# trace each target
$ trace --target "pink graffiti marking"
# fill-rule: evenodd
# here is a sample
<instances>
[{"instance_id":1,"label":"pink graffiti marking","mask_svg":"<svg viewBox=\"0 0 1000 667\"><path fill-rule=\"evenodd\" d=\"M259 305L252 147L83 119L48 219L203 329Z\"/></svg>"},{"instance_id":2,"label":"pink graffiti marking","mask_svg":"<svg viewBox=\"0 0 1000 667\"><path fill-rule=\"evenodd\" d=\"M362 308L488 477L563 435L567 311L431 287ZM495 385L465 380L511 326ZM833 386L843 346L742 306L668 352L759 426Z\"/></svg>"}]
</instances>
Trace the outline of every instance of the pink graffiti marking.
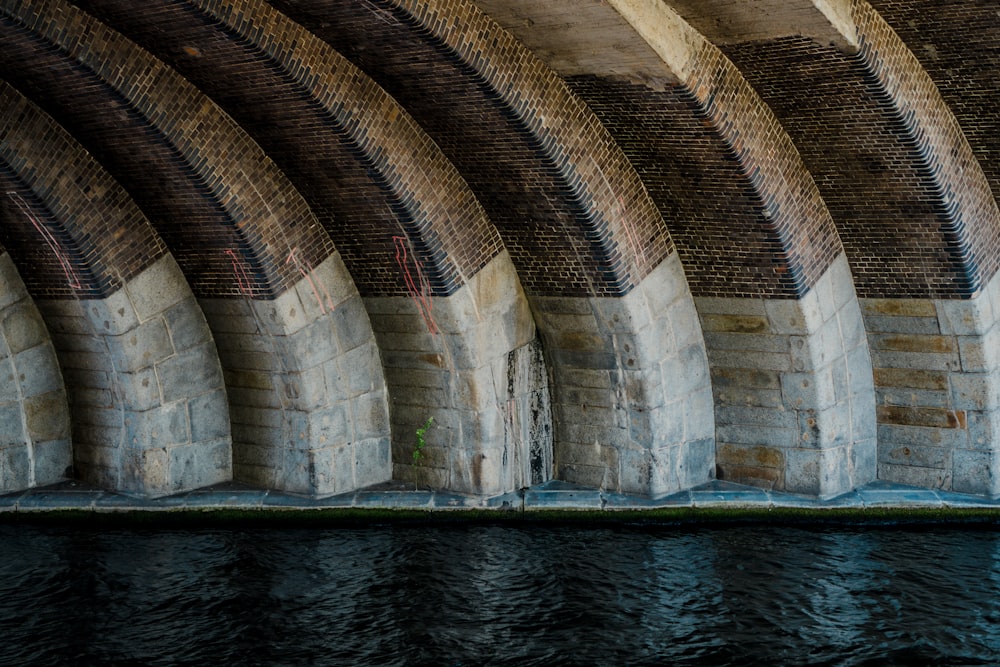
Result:
<instances>
[{"instance_id":1,"label":"pink graffiti marking","mask_svg":"<svg viewBox=\"0 0 1000 667\"><path fill-rule=\"evenodd\" d=\"M57 240L51 233L32 213L24 199L17 192L7 192L8 195L18 208L28 219L43 238L58 261L66 277L68 286L73 289L82 289L82 282L71 261Z\"/></svg>"},{"instance_id":2,"label":"pink graffiti marking","mask_svg":"<svg viewBox=\"0 0 1000 667\"><path fill-rule=\"evenodd\" d=\"M362 0L363 5L384 23L391 25L398 25L399 23L398 19L385 9L381 9L369 0Z\"/></svg>"},{"instance_id":3,"label":"pink graffiti marking","mask_svg":"<svg viewBox=\"0 0 1000 667\"><path fill-rule=\"evenodd\" d=\"M639 241L634 228L627 215L627 208L622 197L618 195L618 200L621 212L621 221L622 227L625 232L628 242L631 247L637 263L641 266L646 266L646 255L645 250Z\"/></svg>"},{"instance_id":4,"label":"pink graffiti marking","mask_svg":"<svg viewBox=\"0 0 1000 667\"><path fill-rule=\"evenodd\" d=\"M322 284L318 287L311 274L311 267L303 263L296 255L298 248L291 249L285 264L292 263L298 269L302 276L308 280L319 306L321 313L331 312L335 309L331 295ZM320 288L322 288L323 296L320 295Z\"/></svg>"},{"instance_id":5,"label":"pink graffiti marking","mask_svg":"<svg viewBox=\"0 0 1000 667\"><path fill-rule=\"evenodd\" d=\"M416 275L416 281L410 270L407 249L407 240L401 236L392 236L396 251L395 259L403 273L404 280L410 297L416 304L431 334L435 335L440 331L433 318L432 311L433 306L429 296L429 283L421 271L420 264L415 258L411 259Z\"/></svg>"},{"instance_id":6,"label":"pink graffiti marking","mask_svg":"<svg viewBox=\"0 0 1000 667\"><path fill-rule=\"evenodd\" d=\"M243 264L238 258L236 253L231 249L227 249L223 252L230 257L233 266L233 270L237 285L241 293L246 296L252 296L252 281Z\"/></svg>"}]
</instances>

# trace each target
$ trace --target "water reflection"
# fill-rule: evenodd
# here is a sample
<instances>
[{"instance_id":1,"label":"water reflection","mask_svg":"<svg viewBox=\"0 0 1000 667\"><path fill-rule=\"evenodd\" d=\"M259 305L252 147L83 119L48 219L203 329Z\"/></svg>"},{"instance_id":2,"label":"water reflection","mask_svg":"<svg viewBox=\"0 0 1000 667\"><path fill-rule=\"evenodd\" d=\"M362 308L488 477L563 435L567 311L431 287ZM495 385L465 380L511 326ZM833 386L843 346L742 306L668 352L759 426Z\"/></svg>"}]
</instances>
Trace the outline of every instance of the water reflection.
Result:
<instances>
[{"instance_id":1,"label":"water reflection","mask_svg":"<svg viewBox=\"0 0 1000 667\"><path fill-rule=\"evenodd\" d=\"M103 531L4 525L0 533L0 664L348 665L815 664L996 664L1000 659L1000 541L994 532L874 530L815 531L770 527L703 530L458 525L326 530Z\"/></svg>"},{"instance_id":2,"label":"water reflection","mask_svg":"<svg viewBox=\"0 0 1000 667\"><path fill-rule=\"evenodd\" d=\"M755 528L720 532L714 576L722 585L721 608L714 633L738 640L727 642L726 659L775 660L782 662L806 661L814 664L824 654L844 655L868 644L869 614L858 594L870 589L873 572L870 559L874 535L826 533Z\"/></svg>"}]
</instances>

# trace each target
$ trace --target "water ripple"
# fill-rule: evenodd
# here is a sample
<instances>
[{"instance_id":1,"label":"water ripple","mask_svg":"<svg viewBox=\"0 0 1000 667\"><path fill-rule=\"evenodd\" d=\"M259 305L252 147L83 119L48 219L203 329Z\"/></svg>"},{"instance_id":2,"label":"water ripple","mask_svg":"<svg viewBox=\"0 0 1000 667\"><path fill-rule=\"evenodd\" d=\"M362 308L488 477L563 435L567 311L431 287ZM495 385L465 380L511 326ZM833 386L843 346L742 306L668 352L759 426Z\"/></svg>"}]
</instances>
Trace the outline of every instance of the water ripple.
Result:
<instances>
[{"instance_id":1,"label":"water ripple","mask_svg":"<svg viewBox=\"0 0 1000 667\"><path fill-rule=\"evenodd\" d=\"M1000 663L1000 535L991 531L824 530L766 527L701 530L464 525L404 526L327 530L256 530L126 531L0 525L0 665L532 665L651 664L981 665Z\"/></svg>"}]
</instances>

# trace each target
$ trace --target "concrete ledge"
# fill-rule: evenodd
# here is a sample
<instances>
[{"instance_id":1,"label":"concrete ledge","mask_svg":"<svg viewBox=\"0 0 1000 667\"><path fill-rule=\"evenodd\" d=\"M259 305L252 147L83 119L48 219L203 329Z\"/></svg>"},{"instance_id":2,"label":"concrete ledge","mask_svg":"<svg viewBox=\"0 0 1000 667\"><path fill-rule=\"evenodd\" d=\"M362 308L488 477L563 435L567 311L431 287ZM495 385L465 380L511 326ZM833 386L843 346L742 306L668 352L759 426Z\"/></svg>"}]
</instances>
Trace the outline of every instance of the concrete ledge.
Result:
<instances>
[{"instance_id":1,"label":"concrete ledge","mask_svg":"<svg viewBox=\"0 0 1000 667\"><path fill-rule=\"evenodd\" d=\"M149 499L106 492L76 480L0 496L0 520L118 518L145 521L166 518L184 523L211 520L354 522L363 524L385 520L428 520L449 516L463 520L587 520L660 524L716 524L723 522L860 523L894 524L899 523L1000 523L1000 500L878 481L833 499L822 500L716 480L660 499L605 493L556 480L528 489L490 498L427 490L415 490L407 483L393 481L345 494L320 499L227 483L163 498Z\"/></svg>"}]
</instances>

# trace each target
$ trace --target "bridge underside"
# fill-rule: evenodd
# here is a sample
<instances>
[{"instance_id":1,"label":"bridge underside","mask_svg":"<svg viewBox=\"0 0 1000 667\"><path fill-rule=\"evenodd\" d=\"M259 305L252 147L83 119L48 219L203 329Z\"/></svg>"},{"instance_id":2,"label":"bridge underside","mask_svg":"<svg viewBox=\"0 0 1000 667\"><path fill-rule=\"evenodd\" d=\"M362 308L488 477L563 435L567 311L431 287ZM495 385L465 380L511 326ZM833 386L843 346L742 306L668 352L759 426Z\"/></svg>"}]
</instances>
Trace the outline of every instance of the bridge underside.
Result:
<instances>
[{"instance_id":1,"label":"bridge underside","mask_svg":"<svg viewBox=\"0 0 1000 667\"><path fill-rule=\"evenodd\" d=\"M653 0L0 0L0 495L74 479L114 491L154 498L225 482L321 498L385 484L493 498L549 483L657 498L720 480L825 499L880 481L1000 497L1000 12L977 0Z\"/></svg>"}]
</instances>

